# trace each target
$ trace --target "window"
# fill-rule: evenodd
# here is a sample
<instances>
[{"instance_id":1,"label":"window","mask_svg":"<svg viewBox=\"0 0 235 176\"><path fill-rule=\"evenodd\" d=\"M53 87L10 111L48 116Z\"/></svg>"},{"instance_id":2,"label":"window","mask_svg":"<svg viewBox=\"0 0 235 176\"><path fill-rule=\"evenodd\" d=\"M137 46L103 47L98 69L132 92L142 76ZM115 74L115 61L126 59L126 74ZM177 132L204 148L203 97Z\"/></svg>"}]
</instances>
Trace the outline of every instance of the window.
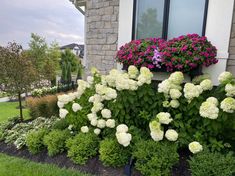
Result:
<instances>
[{"instance_id":1,"label":"window","mask_svg":"<svg viewBox=\"0 0 235 176\"><path fill-rule=\"evenodd\" d=\"M134 7L133 30L133 39L138 39L152 37L161 37L165 39L168 39L189 33L196 33L200 35L205 35L205 29L206 19L208 4L208 0L134 0Z\"/></svg>"}]
</instances>

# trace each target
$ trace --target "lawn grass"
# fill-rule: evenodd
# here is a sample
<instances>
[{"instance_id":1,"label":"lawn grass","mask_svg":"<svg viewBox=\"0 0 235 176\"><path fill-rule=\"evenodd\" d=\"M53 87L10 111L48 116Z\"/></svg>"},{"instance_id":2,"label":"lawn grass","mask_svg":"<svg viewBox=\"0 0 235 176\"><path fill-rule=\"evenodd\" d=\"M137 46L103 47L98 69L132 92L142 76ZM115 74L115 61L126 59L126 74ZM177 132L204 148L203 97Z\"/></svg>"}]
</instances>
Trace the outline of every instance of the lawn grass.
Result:
<instances>
[{"instance_id":1,"label":"lawn grass","mask_svg":"<svg viewBox=\"0 0 235 176\"><path fill-rule=\"evenodd\" d=\"M20 113L18 108L16 108L20 105L19 104L18 102L0 102L0 123L8 119L9 118L17 116L19 116L19 112ZM29 110L27 109L23 109L23 111L24 119L28 119L30 117L29 114ZM23 107L25 104L25 102L23 102Z\"/></svg>"},{"instance_id":2,"label":"lawn grass","mask_svg":"<svg viewBox=\"0 0 235 176\"><path fill-rule=\"evenodd\" d=\"M22 159L10 156L0 153L0 175L3 176L88 176L87 174L83 174L73 170L67 169L62 169L54 165L50 164L43 164L34 162L24 159Z\"/></svg>"}]
</instances>

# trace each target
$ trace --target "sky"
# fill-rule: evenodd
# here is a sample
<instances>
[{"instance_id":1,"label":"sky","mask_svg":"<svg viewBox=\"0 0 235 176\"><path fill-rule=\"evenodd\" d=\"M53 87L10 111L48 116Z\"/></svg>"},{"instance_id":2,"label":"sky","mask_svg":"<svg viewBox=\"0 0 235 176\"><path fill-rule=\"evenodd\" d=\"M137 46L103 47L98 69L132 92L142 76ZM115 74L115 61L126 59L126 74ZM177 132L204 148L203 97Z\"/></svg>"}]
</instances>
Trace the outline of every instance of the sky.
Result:
<instances>
[{"instance_id":1,"label":"sky","mask_svg":"<svg viewBox=\"0 0 235 176\"><path fill-rule=\"evenodd\" d=\"M69 0L1 0L0 5L0 46L6 46L10 42L14 41L22 45L26 49L28 48L28 44L30 40L31 33L35 33L45 38L48 44L56 40L59 44L61 46L72 43L84 44L84 17L75 7Z\"/></svg>"}]
</instances>

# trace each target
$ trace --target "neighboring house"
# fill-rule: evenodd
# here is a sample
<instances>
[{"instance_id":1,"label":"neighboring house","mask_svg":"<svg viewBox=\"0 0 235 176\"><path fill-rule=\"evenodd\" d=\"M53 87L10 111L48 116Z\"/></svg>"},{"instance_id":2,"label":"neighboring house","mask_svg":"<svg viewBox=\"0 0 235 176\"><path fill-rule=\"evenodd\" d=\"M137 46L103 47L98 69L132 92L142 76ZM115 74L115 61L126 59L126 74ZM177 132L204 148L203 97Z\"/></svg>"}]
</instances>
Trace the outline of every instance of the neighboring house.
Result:
<instances>
[{"instance_id":1,"label":"neighboring house","mask_svg":"<svg viewBox=\"0 0 235 176\"><path fill-rule=\"evenodd\" d=\"M60 47L60 50L63 51L66 49L70 49L75 55L81 58L85 57L84 56L84 45L79 45L75 43L71 43L73 44L70 44Z\"/></svg>"},{"instance_id":2,"label":"neighboring house","mask_svg":"<svg viewBox=\"0 0 235 176\"><path fill-rule=\"evenodd\" d=\"M216 84L218 83L217 78L220 73L226 70L232 71L235 75L235 16L233 21L234 9L234 0L69 0L72 1L79 11L85 14L85 56L84 61L87 69L89 69L93 66L95 66L104 73L115 67L121 67L114 62L114 57L118 48L124 44L134 39L149 37L162 37L166 39L189 33L196 33L207 36L210 41L217 47L218 51L217 58L219 59L219 63L204 69L203 72L212 74L212 81Z\"/></svg>"}]
</instances>

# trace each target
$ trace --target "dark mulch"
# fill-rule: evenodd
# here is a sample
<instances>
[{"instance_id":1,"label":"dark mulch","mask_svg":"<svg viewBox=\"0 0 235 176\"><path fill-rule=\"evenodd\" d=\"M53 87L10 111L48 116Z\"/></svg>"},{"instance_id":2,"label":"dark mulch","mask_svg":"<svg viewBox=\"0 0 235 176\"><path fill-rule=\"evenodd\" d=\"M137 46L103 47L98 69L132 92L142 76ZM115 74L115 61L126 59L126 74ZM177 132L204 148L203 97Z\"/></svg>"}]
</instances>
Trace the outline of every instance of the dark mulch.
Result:
<instances>
[{"instance_id":1,"label":"dark mulch","mask_svg":"<svg viewBox=\"0 0 235 176\"><path fill-rule=\"evenodd\" d=\"M31 160L36 162L54 164L62 168L68 168L78 170L82 172L89 173L98 176L121 176L125 175L124 172L124 168L119 168L107 167L102 164L98 157L99 156L89 159L86 165L79 165L75 164L67 157L65 153L60 154L53 157L49 157L46 150L43 151L38 154L34 155L30 154L26 147L20 150L17 150L14 145L8 145L3 142L0 142L0 151L1 153L5 153L11 156L15 156ZM188 167L187 159L189 155L188 153L184 151L180 151L180 160L178 164L172 169L172 176L191 176L190 172L188 170L189 165ZM132 176L141 176L141 175L138 171L134 170L132 174Z\"/></svg>"}]
</instances>

